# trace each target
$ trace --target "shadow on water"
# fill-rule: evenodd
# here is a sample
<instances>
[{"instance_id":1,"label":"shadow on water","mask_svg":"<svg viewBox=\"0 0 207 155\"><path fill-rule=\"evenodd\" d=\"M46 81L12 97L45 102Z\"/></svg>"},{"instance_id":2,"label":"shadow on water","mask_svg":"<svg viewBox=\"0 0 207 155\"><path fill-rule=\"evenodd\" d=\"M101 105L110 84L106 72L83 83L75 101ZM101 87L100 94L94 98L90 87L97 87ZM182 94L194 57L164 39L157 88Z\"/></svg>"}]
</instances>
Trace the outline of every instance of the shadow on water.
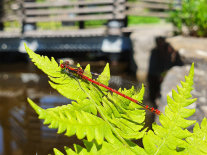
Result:
<instances>
[{"instance_id":1,"label":"shadow on water","mask_svg":"<svg viewBox=\"0 0 207 155\"><path fill-rule=\"evenodd\" d=\"M47 77L43 75L34 73L14 73L10 72L4 73L2 72L0 75L0 106L1 140L1 153L6 155L15 154L26 154L24 155L37 153L40 154L45 154L52 153L52 148L56 147L61 150L67 145L71 147L74 142L80 144L82 144L74 137L70 138L70 139L62 135L57 135L56 130L50 129L43 125L42 121L38 119L37 115L34 111L29 105L26 99L28 97L30 98L43 108L50 108L56 106L70 103L71 101L61 96L49 86Z\"/></svg>"}]
</instances>

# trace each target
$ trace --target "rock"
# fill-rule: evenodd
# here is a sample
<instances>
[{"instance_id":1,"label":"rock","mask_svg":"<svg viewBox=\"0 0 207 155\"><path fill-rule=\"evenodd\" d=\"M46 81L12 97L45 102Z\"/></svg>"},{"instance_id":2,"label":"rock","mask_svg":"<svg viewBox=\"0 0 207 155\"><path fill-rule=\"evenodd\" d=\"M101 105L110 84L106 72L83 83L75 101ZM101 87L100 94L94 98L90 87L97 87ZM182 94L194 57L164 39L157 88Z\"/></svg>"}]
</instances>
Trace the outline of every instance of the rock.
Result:
<instances>
[{"instance_id":1,"label":"rock","mask_svg":"<svg viewBox=\"0 0 207 155\"><path fill-rule=\"evenodd\" d=\"M168 37L167 42L171 44L173 48L177 50L179 53L184 64L190 64L193 62L195 62L195 65L199 67L198 68L205 70L207 66L207 39L205 38L201 38L189 37L177 36L179 37L175 37L169 38Z\"/></svg>"}]
</instances>

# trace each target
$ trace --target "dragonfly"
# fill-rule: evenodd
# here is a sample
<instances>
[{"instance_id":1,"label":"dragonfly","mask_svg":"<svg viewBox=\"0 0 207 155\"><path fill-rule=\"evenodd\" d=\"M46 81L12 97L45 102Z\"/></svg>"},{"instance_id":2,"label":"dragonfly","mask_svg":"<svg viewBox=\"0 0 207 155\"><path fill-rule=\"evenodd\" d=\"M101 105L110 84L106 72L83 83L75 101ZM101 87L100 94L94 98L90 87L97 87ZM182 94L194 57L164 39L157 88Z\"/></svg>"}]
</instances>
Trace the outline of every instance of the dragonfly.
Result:
<instances>
[{"instance_id":1,"label":"dragonfly","mask_svg":"<svg viewBox=\"0 0 207 155\"><path fill-rule=\"evenodd\" d=\"M63 69L67 70L69 72L77 75L82 79L86 81L90 82L94 84L102 87L113 93L115 93L120 96L124 97L124 98L129 100L139 105L145 109L150 111L158 115L162 114L161 113L159 110L152 107L147 106L149 105L144 105L144 104L139 102L139 101L132 98L112 88L93 79L85 75L84 76L84 72L82 68L78 67L74 67L71 65L70 65L69 61L64 61L64 62L60 64L60 68Z\"/></svg>"}]
</instances>

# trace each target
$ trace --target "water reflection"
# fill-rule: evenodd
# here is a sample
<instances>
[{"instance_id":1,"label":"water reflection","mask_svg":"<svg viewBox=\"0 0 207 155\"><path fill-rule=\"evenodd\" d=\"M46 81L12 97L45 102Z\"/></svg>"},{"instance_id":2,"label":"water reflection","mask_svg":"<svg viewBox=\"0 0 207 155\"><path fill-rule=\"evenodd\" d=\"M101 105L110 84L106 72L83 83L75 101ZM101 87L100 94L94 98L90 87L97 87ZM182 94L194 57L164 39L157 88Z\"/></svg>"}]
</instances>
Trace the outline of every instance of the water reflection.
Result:
<instances>
[{"instance_id":1,"label":"water reflection","mask_svg":"<svg viewBox=\"0 0 207 155\"><path fill-rule=\"evenodd\" d=\"M43 75L32 73L1 73L0 76L0 145L0 153L3 155L11 155L34 154L38 153L38 155L52 153L54 147L63 150L64 146L68 146L72 147L72 143L79 143L75 137L70 138L70 139L63 135L57 135L56 130L52 129L48 129L47 126L44 126L42 120L37 119L37 115L27 102L26 99L28 97L32 99L36 103L43 108L50 108L61 105L70 103L71 101L61 96L54 90L50 87L47 81L47 77Z\"/></svg>"}]
</instances>

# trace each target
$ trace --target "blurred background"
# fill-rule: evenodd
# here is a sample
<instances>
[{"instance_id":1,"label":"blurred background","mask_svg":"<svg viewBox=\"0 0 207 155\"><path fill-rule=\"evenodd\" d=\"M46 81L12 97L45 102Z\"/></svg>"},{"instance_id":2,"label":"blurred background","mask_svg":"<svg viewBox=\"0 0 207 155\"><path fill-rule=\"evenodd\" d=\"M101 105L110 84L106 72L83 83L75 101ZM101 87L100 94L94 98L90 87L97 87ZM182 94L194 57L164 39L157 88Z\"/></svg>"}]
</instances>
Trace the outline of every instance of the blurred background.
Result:
<instances>
[{"instance_id":1,"label":"blurred background","mask_svg":"<svg viewBox=\"0 0 207 155\"><path fill-rule=\"evenodd\" d=\"M192 96L198 98L198 103L189 108L197 108L198 110L194 119L201 120L205 115L206 109L207 83L207 79L205 75L207 62L207 41L205 38L207 34L207 0L1 0L0 3L0 155L19 155L44 154L53 153L52 148L55 147L62 151L65 146L73 147L72 143L83 144L74 137L69 139L65 136L56 134L56 130L48 129L37 116L26 101L27 96L44 108L49 108L70 103L70 100L63 97L49 86L47 77L31 63L24 48L24 42L36 53L50 57L54 57L59 63L59 59L68 60L74 64L80 63L83 68L90 63L92 72L101 73L107 62L109 62L113 81L116 81L117 87L125 87L130 88L131 85L140 85L140 83L144 83L146 87L146 91L144 103L163 111L166 104L166 95L178 84L180 80L184 80L184 76L188 73L189 65L194 61L196 66L195 79L195 89ZM153 113L147 112L146 126L151 127L151 123L156 119ZM129 85L128 81L132 81L133 84Z\"/></svg>"}]
</instances>

